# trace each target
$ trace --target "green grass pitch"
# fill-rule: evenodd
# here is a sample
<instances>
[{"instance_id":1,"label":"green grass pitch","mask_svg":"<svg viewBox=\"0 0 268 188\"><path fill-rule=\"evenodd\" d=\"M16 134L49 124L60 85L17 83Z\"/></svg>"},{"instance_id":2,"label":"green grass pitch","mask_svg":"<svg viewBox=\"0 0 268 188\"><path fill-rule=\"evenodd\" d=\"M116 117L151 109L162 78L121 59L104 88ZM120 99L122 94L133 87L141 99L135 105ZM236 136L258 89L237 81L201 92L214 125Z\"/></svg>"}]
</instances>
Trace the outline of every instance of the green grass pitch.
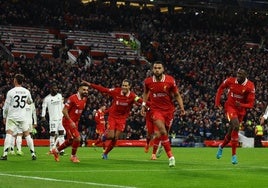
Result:
<instances>
[{"instance_id":1,"label":"green grass pitch","mask_svg":"<svg viewBox=\"0 0 268 188\"><path fill-rule=\"evenodd\" d=\"M173 188L182 187L193 188L197 187L204 188L228 188L232 187L239 188L259 188L268 186L268 152L267 148L238 148L238 165L231 165L231 148L224 148L222 159L217 160L215 156L217 148L183 148L173 147L173 152L176 158L176 168L169 168L167 156L163 153L161 157L154 161L150 160L151 153L151 147L149 153L144 153L143 147L115 147L109 155L109 159L105 160L101 159L102 148L97 148L97 152L92 147L79 148L78 155L81 162L76 164L70 162L70 147L66 151L66 155L60 158L60 162L55 162L52 155L47 155L48 147L36 147L37 157L37 161L32 161L27 147L23 147L24 156L15 156L9 155L7 161L0 161L0 188L16 188L23 187L27 188L31 187L38 188L48 187L77 188L87 187L94 188L106 187L115 188ZM4 148L0 147L1 151Z\"/></svg>"}]
</instances>

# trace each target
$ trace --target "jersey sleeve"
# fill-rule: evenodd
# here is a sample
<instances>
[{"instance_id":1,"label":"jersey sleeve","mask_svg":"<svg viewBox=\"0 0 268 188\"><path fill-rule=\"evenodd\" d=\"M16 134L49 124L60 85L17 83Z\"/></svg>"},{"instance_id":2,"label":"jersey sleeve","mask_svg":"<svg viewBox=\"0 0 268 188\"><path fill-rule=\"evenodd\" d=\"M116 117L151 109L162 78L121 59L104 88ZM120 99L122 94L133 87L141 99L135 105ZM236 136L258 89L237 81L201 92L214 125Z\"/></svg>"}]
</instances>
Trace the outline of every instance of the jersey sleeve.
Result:
<instances>
[{"instance_id":1,"label":"jersey sleeve","mask_svg":"<svg viewBox=\"0 0 268 188\"><path fill-rule=\"evenodd\" d=\"M268 118L268 106L267 106L263 116L265 120L266 119Z\"/></svg>"},{"instance_id":2,"label":"jersey sleeve","mask_svg":"<svg viewBox=\"0 0 268 188\"><path fill-rule=\"evenodd\" d=\"M103 93L111 94L112 89L106 88L100 85L92 84L91 83L91 87Z\"/></svg>"},{"instance_id":3,"label":"jersey sleeve","mask_svg":"<svg viewBox=\"0 0 268 188\"><path fill-rule=\"evenodd\" d=\"M221 104L220 103L221 97L225 88L227 88L228 84L228 79L227 79L223 81L217 90L215 98L215 106L220 106Z\"/></svg>"},{"instance_id":4,"label":"jersey sleeve","mask_svg":"<svg viewBox=\"0 0 268 188\"><path fill-rule=\"evenodd\" d=\"M36 108L34 103L31 104L32 110L33 124L37 125L35 124L37 124L37 119Z\"/></svg>"},{"instance_id":5,"label":"jersey sleeve","mask_svg":"<svg viewBox=\"0 0 268 188\"><path fill-rule=\"evenodd\" d=\"M42 106L41 117L45 117L46 113L47 105L47 97L45 97L43 101Z\"/></svg>"}]
</instances>

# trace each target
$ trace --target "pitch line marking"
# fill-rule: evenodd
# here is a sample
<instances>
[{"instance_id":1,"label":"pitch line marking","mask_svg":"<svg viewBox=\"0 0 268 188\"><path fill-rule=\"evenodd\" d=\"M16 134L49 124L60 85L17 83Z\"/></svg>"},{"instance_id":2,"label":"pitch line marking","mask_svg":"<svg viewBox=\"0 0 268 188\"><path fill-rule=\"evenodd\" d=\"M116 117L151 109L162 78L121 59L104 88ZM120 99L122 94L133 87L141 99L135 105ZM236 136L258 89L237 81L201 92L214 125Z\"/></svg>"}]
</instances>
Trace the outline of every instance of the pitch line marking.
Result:
<instances>
[{"instance_id":1,"label":"pitch line marking","mask_svg":"<svg viewBox=\"0 0 268 188\"><path fill-rule=\"evenodd\" d=\"M105 187L109 187L124 188L137 188L135 187L125 186L109 184L103 184L99 183L87 182L75 181L65 180L50 178L46 178L31 176L24 176L20 175L6 174L0 173L0 176L6 176L19 178L30 179L40 180L47 181L61 182L68 183L72 183L88 185L92 185Z\"/></svg>"}]
</instances>

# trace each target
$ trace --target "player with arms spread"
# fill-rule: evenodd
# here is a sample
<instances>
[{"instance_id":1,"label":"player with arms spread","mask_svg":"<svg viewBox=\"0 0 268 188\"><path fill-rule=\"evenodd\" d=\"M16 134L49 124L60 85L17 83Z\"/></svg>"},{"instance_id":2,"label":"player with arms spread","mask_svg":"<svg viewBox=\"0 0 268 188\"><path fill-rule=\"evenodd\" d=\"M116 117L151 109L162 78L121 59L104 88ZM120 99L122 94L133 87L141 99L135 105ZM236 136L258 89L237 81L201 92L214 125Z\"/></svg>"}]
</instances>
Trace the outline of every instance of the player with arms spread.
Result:
<instances>
[{"instance_id":1,"label":"player with arms spread","mask_svg":"<svg viewBox=\"0 0 268 188\"><path fill-rule=\"evenodd\" d=\"M215 99L215 106L222 110L221 97L225 89L228 89L227 98L226 103L225 101L224 107L225 113L227 118L230 123L230 126L222 144L220 144L215 158L220 159L222 156L223 149L231 140L232 153L232 157L231 161L233 165L238 163L236 153L238 142L238 136L239 126L243 119L246 113L247 109L253 108L255 99L255 88L254 83L247 79L247 72L243 69L238 69L236 77L230 77L224 80L222 84L218 88Z\"/></svg>"},{"instance_id":2,"label":"player with arms spread","mask_svg":"<svg viewBox=\"0 0 268 188\"><path fill-rule=\"evenodd\" d=\"M135 102L142 103L142 99L135 94L134 92L130 91L131 85L131 81L127 79L123 79L121 87L111 88L106 88L102 86L91 83L84 81L83 82L87 84L91 87L103 93L107 93L109 95L113 98L112 103L112 104L108 110L109 112L108 118L107 135L107 140L109 140L109 142L102 156L103 159L108 159L108 154L114 147L120 135L124 130L125 129L126 121L130 113L130 111L132 107Z\"/></svg>"},{"instance_id":3,"label":"player with arms spread","mask_svg":"<svg viewBox=\"0 0 268 188\"><path fill-rule=\"evenodd\" d=\"M177 86L173 77L164 73L164 66L162 62L156 61L153 65L153 76L149 77L144 80L144 88L142 110L141 112L144 116L149 106L150 108L150 118L145 121L151 120L153 125L157 127L159 137L157 140L155 137L155 141L161 141L161 143L164 148L169 159L169 166L174 168L175 164L175 159L171 150L170 142L168 137L168 133L172 124L175 108L173 100L175 98L179 105L181 111L181 115L185 115L185 111L182 98L180 94ZM145 105L149 97L150 99L150 105ZM154 143L155 146L159 144Z\"/></svg>"}]
</instances>

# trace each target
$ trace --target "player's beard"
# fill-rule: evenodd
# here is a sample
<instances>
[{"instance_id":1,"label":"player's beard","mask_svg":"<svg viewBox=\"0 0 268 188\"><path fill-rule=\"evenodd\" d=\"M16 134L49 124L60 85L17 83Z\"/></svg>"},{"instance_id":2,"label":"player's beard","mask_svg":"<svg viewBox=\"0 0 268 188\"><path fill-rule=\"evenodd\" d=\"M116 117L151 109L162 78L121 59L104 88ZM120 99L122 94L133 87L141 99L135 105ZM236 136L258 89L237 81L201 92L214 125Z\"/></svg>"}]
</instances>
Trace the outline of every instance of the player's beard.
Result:
<instances>
[{"instance_id":1,"label":"player's beard","mask_svg":"<svg viewBox=\"0 0 268 188\"><path fill-rule=\"evenodd\" d=\"M240 84L241 84L246 80L243 78L237 78L237 82Z\"/></svg>"},{"instance_id":2,"label":"player's beard","mask_svg":"<svg viewBox=\"0 0 268 188\"><path fill-rule=\"evenodd\" d=\"M82 93L82 97L88 97L88 93Z\"/></svg>"},{"instance_id":3,"label":"player's beard","mask_svg":"<svg viewBox=\"0 0 268 188\"><path fill-rule=\"evenodd\" d=\"M157 73L159 74L155 73L154 74L154 75L156 79L157 80L161 80L162 78L163 73Z\"/></svg>"}]
</instances>

